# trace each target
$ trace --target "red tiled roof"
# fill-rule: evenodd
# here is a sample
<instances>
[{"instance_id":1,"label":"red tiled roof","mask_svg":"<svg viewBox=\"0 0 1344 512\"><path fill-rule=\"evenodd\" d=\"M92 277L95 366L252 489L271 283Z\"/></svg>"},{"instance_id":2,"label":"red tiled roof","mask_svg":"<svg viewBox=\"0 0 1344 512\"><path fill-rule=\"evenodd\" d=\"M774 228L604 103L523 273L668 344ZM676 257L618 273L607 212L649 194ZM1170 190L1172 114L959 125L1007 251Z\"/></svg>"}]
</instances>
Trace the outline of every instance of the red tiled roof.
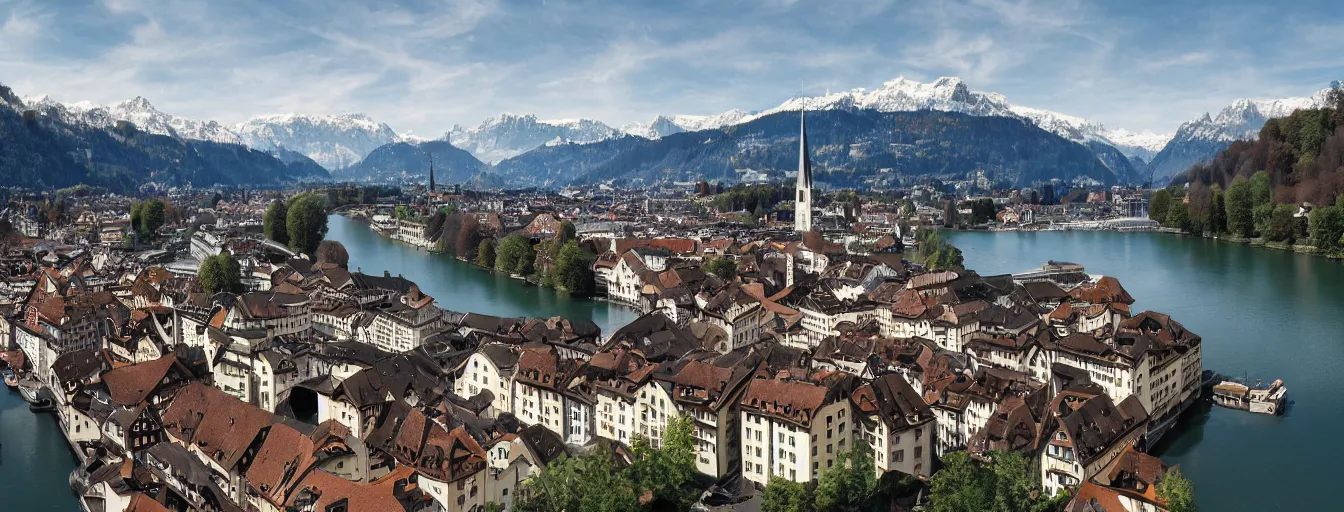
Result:
<instances>
[{"instance_id":1,"label":"red tiled roof","mask_svg":"<svg viewBox=\"0 0 1344 512\"><path fill-rule=\"evenodd\" d=\"M106 386L113 402L123 406L134 406L145 400L163 382L164 378L177 361L176 355L170 353L157 359L137 364L113 369L106 372L101 376L101 380Z\"/></svg>"},{"instance_id":2,"label":"red tiled roof","mask_svg":"<svg viewBox=\"0 0 1344 512\"><path fill-rule=\"evenodd\" d=\"M825 403L828 392L825 387L815 384L804 382L773 379L753 379L739 403L741 406L785 419L797 422L804 426L809 426L812 417Z\"/></svg>"},{"instance_id":3,"label":"red tiled roof","mask_svg":"<svg viewBox=\"0 0 1344 512\"><path fill-rule=\"evenodd\" d=\"M273 425L245 475L249 484L273 504L283 505L288 497L289 491L316 461L312 440L296 430L284 424Z\"/></svg>"},{"instance_id":4,"label":"red tiled roof","mask_svg":"<svg viewBox=\"0 0 1344 512\"><path fill-rule=\"evenodd\" d=\"M271 414L226 394L222 390L194 381L178 392L163 416L165 431L184 442L195 444L204 453L223 467L230 468L235 465L262 428L275 424L276 418Z\"/></svg>"}]
</instances>

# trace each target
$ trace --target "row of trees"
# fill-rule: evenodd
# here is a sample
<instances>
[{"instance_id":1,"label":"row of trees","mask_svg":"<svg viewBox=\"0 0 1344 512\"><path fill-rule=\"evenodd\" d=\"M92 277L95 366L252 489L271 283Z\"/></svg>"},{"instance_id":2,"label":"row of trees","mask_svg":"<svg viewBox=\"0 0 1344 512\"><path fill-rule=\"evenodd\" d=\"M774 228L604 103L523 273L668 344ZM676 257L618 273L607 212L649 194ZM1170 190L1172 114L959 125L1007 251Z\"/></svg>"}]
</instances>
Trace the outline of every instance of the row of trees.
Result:
<instances>
[{"instance_id":1,"label":"row of trees","mask_svg":"<svg viewBox=\"0 0 1344 512\"><path fill-rule=\"evenodd\" d=\"M929 512L1045 512L1059 510L1069 500L1066 493L1053 498L1044 496L1040 484L1039 471L1034 462L1017 452L991 452L989 462L981 462L971 458L965 450L948 454L942 458L943 468L930 478Z\"/></svg>"},{"instance_id":2,"label":"row of trees","mask_svg":"<svg viewBox=\"0 0 1344 512\"><path fill-rule=\"evenodd\" d=\"M663 436L663 446L656 450L644 436L637 436L632 445L632 463L622 468L614 453L606 447L585 455L564 456L548 464L542 473L524 483L526 490L516 507L522 512L554 512L569 511L622 512L659 509L688 510L696 500L702 488L697 482L692 421L688 416L678 416L670 420Z\"/></svg>"},{"instance_id":3,"label":"row of trees","mask_svg":"<svg viewBox=\"0 0 1344 512\"><path fill-rule=\"evenodd\" d=\"M1295 204L1276 203L1270 176L1267 171L1256 171L1249 179L1239 176L1233 179L1225 193L1217 183L1211 187L1198 216L1191 213L1192 208L1185 203L1184 189L1178 186L1155 191L1150 202L1150 217L1166 226L1195 234L1225 234L1245 238L1260 238L1268 242L1291 244L1309 242L1319 250L1334 254L1344 248L1344 195L1332 199L1332 204L1316 207L1305 220L1297 216L1298 208Z\"/></svg>"},{"instance_id":4,"label":"row of trees","mask_svg":"<svg viewBox=\"0 0 1344 512\"><path fill-rule=\"evenodd\" d=\"M1336 83L1327 98L1327 108L1298 110L1286 117L1267 121L1255 141L1235 142L1209 162L1193 166L1178 182L1189 184L1189 201L1184 218L1173 200L1163 216L1160 207L1152 212L1155 219L1193 233L1225 233L1248 238L1256 236L1275 242L1293 242L1310 236L1312 244L1326 251L1339 251L1342 247L1334 222L1339 213L1331 208L1344 206L1337 199L1344 191L1344 121L1344 90ZM1307 201L1317 206L1309 222L1290 221L1296 205ZM1154 193L1153 207L1168 198Z\"/></svg>"},{"instance_id":5,"label":"row of trees","mask_svg":"<svg viewBox=\"0 0 1344 512\"><path fill-rule=\"evenodd\" d=\"M306 193L293 196L285 201L272 201L263 217L263 233L265 237L278 243L286 245L294 252L313 255L328 231L327 219L328 213L324 197L314 193Z\"/></svg>"}]
</instances>

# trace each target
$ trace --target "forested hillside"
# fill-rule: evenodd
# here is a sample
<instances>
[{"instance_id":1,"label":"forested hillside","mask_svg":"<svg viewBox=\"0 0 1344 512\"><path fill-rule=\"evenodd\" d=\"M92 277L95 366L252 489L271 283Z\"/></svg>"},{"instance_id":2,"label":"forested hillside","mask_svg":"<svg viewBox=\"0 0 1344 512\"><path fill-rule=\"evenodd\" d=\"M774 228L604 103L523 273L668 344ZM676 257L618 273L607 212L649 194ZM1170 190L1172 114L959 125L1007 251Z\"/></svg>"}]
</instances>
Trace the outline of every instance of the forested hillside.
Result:
<instances>
[{"instance_id":1,"label":"forested hillside","mask_svg":"<svg viewBox=\"0 0 1344 512\"><path fill-rule=\"evenodd\" d=\"M962 179L982 172L994 181L1014 185L1027 185L1056 178L1070 180L1084 178L1107 184L1117 183L1117 174L1100 161L1091 150L1018 119L999 117L979 117L939 111L898 112L856 111L820 111L807 114L808 133L817 180L838 187L862 186L867 178L883 175L910 178L927 176L945 179ZM719 130L679 133L653 140L627 136L585 145L569 144L542 147L499 163L496 170L507 179L546 185L599 182L614 179L640 182L714 180L734 177L737 171L749 169L778 177L798 167L798 112L783 112ZM1132 177L1134 171L1121 157L1121 173Z\"/></svg>"}]
</instances>

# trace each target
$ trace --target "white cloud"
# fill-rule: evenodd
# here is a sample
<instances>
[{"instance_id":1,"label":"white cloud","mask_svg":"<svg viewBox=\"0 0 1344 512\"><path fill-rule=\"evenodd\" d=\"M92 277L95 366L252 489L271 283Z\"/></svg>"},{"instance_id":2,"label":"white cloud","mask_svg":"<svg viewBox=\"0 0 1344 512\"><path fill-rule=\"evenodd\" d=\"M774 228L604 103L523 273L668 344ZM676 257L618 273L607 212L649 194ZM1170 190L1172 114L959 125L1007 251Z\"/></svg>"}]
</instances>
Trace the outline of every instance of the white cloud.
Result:
<instances>
[{"instance_id":1,"label":"white cloud","mask_svg":"<svg viewBox=\"0 0 1344 512\"><path fill-rule=\"evenodd\" d=\"M1186 67L1194 65L1202 64L1210 60L1210 54L1206 52L1201 51L1199 52L1189 52L1167 58L1148 61L1141 65L1141 69L1149 73L1162 71L1174 67Z\"/></svg>"}]
</instances>

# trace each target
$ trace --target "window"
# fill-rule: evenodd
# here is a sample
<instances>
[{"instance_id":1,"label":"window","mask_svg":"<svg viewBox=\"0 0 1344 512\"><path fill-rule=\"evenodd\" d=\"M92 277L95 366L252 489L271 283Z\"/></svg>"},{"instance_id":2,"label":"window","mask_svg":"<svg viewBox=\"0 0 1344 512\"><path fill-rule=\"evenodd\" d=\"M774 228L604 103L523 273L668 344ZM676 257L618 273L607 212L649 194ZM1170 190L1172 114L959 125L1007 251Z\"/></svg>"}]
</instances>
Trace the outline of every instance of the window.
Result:
<instances>
[{"instance_id":1,"label":"window","mask_svg":"<svg viewBox=\"0 0 1344 512\"><path fill-rule=\"evenodd\" d=\"M922 455L922 447L918 446L917 445L914 449L914 456L916 459L920 459Z\"/></svg>"},{"instance_id":2,"label":"window","mask_svg":"<svg viewBox=\"0 0 1344 512\"><path fill-rule=\"evenodd\" d=\"M893 453L893 460L898 463L904 462L904 450L898 450Z\"/></svg>"}]
</instances>

